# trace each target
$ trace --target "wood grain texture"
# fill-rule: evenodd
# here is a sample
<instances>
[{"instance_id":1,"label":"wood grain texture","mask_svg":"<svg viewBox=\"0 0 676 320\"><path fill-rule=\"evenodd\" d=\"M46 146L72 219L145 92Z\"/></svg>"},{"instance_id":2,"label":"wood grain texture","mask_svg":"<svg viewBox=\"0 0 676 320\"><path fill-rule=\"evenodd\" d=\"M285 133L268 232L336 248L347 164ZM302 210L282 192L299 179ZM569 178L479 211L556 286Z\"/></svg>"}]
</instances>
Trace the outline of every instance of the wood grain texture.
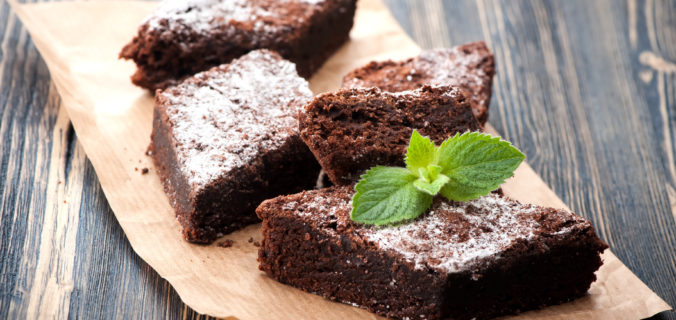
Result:
<instances>
[{"instance_id":1,"label":"wood grain texture","mask_svg":"<svg viewBox=\"0 0 676 320\"><path fill-rule=\"evenodd\" d=\"M591 219L622 261L671 305L676 305L676 178L674 141L676 124L676 1L491 1L389 0L385 1L410 35L424 48L454 45L484 38L496 53L498 72L495 84L490 123L527 153L529 163L572 209ZM105 199L92 168L77 141L43 63L22 26L4 1L0 2L0 272L0 319L47 317L72 318L203 318L182 304L173 289L133 253ZM672 313L662 313L656 319L676 319Z\"/></svg>"}]
</instances>

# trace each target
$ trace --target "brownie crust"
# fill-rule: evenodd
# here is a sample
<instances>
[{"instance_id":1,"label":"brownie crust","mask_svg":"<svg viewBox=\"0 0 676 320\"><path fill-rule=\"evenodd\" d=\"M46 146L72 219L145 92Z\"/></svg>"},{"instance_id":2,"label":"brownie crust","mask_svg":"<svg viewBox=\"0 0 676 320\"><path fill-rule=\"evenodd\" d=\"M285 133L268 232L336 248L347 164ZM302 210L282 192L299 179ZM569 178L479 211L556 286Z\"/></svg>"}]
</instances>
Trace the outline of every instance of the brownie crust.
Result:
<instances>
[{"instance_id":1,"label":"brownie crust","mask_svg":"<svg viewBox=\"0 0 676 320\"><path fill-rule=\"evenodd\" d=\"M313 1L291 0L284 1L274 0L215 0L205 4L187 0L184 4L164 3L139 27L137 35L120 52L120 58L134 60L138 69L132 77L132 83L152 91L174 85L183 78L217 65L226 63L253 50L264 48L276 51L285 58L295 63L299 74L307 78L315 72L333 52L348 40L356 6L356 0L331 0Z\"/></svg>"},{"instance_id":2,"label":"brownie crust","mask_svg":"<svg viewBox=\"0 0 676 320\"><path fill-rule=\"evenodd\" d=\"M405 151L413 129L418 130L423 136L428 136L437 144L456 133L481 130L482 128L474 116L465 93L450 87L424 86L416 90L397 93L383 92L377 88L363 89L342 89L336 92L319 95L305 108L305 112L300 117L300 131L302 139L309 147L332 182L338 185L349 184L358 179L365 170L376 165L403 165Z\"/></svg>"},{"instance_id":3,"label":"brownie crust","mask_svg":"<svg viewBox=\"0 0 676 320\"><path fill-rule=\"evenodd\" d=\"M412 234L403 238L417 245L406 249L407 242L387 238L387 232L352 222L349 218L350 200L353 193L351 186L339 186L267 200L258 207L257 213L263 220L263 241L259 254L259 268L276 280L322 296L330 300L353 304L388 318L433 319L484 319L566 302L584 295L595 278L594 272L603 264L599 255L607 246L598 237L589 222L567 211L526 205L494 195L471 204L451 203L451 207L465 210L449 209L438 198L422 220L429 219L433 212L448 215L440 230L446 234L435 240L454 243L455 248L466 248L457 256L444 253L435 255L435 248L427 246L435 241L430 230L407 226L400 227ZM472 222L472 215L490 215L491 208L481 208L481 201L502 203L524 220L514 225L533 225L517 238L511 239L504 248L497 249L495 254L463 261L462 256L481 252L471 248L482 233L503 232L499 224ZM525 240L527 232L534 232L534 238Z\"/></svg>"},{"instance_id":4,"label":"brownie crust","mask_svg":"<svg viewBox=\"0 0 676 320\"><path fill-rule=\"evenodd\" d=\"M487 121L492 89L492 80L495 74L495 65L494 56L484 42L480 41L465 44L448 49L437 49L424 51L418 56L402 61L394 61L390 60L378 62L374 61L345 75L343 81L343 88L362 88L377 87L384 91L399 92L419 88L426 84L437 85L450 85L457 86L469 93L470 104L475 115L482 125Z\"/></svg>"}]
</instances>

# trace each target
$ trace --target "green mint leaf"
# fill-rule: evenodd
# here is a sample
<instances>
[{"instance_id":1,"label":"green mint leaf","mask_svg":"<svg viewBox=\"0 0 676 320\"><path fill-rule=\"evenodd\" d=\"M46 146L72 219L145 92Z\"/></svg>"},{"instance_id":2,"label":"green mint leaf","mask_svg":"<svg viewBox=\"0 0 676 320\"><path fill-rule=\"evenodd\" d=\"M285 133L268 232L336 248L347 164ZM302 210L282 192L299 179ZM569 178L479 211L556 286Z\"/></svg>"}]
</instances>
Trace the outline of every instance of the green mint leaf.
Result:
<instances>
[{"instance_id":1,"label":"green mint leaf","mask_svg":"<svg viewBox=\"0 0 676 320\"><path fill-rule=\"evenodd\" d=\"M458 134L442 143L438 150L438 165L442 167L441 173L449 178L448 183L441 188L441 194L446 198L457 201L464 201L477 198L494 190L508 178L512 176L514 171L526 156L508 142L484 133L474 132L468 132L461 135Z\"/></svg>"},{"instance_id":2,"label":"green mint leaf","mask_svg":"<svg viewBox=\"0 0 676 320\"><path fill-rule=\"evenodd\" d=\"M431 182L423 178L419 178L415 180L413 184L418 190L426 193L432 196L434 196L438 194L442 187L448 183L450 179L446 176L442 174L438 174L435 179L431 181Z\"/></svg>"},{"instance_id":3,"label":"green mint leaf","mask_svg":"<svg viewBox=\"0 0 676 320\"><path fill-rule=\"evenodd\" d=\"M380 225L393 223L416 218L429 208L433 200L433 196L418 190L413 183L419 178L404 168L377 166L367 171L355 187L356 192L352 200L351 220L362 223Z\"/></svg>"},{"instance_id":4,"label":"green mint leaf","mask_svg":"<svg viewBox=\"0 0 676 320\"><path fill-rule=\"evenodd\" d=\"M430 139L422 136L414 129L407 151L405 160L407 168L377 166L367 171L355 187L356 192L352 200L351 219L359 223L382 225L416 218L429 208L434 197L440 193L446 198L457 201L470 200L489 193L510 177L525 157L519 150L500 138L477 132L468 132L461 135L457 134L443 142L441 146L437 148Z\"/></svg>"},{"instance_id":5,"label":"green mint leaf","mask_svg":"<svg viewBox=\"0 0 676 320\"><path fill-rule=\"evenodd\" d=\"M405 162L408 169L415 175L420 175L420 168L425 168L429 165L436 163L437 153L437 149L432 141L428 137L424 137L415 130L413 130L405 158Z\"/></svg>"}]
</instances>

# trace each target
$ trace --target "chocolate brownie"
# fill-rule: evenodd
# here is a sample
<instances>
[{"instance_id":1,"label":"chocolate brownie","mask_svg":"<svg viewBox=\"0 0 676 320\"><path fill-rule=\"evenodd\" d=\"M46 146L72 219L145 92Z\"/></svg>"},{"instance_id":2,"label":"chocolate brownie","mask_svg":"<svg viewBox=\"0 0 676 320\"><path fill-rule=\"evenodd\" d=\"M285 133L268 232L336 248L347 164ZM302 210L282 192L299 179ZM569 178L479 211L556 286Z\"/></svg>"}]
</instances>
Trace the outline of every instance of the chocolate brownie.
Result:
<instances>
[{"instance_id":1,"label":"chocolate brownie","mask_svg":"<svg viewBox=\"0 0 676 320\"><path fill-rule=\"evenodd\" d=\"M357 179L367 169L375 165L403 165L405 152L413 129L417 129L422 135L428 136L438 144L455 133L480 130L481 126L473 115L466 95L458 89L445 86L436 87L425 86L413 91L405 91L397 93L381 92L378 88L362 89L343 89L336 92L319 95L305 108L305 112L300 117L301 137L309 147L332 182L338 185L348 184Z\"/></svg>"},{"instance_id":2,"label":"chocolate brownie","mask_svg":"<svg viewBox=\"0 0 676 320\"><path fill-rule=\"evenodd\" d=\"M349 38L349 32L353 24L356 0L165 0L142 24L133 40L122 49L119 57L133 60L137 66L137 71L132 77L132 83L152 90L169 86L182 78L232 60L252 50L266 48L279 52L282 56L294 62L300 75L308 78L334 52Z\"/></svg>"},{"instance_id":3,"label":"chocolate brownie","mask_svg":"<svg viewBox=\"0 0 676 320\"><path fill-rule=\"evenodd\" d=\"M437 198L428 212L412 222L395 226L376 227L358 224L350 220L352 186L341 186L280 197L263 202L256 211L263 222L262 232L264 238L259 253L259 268L276 280L335 301L352 304L386 317L410 319L482 319L519 312L565 302L583 296L596 278L594 273L603 264L599 254L608 247L596 234L590 222L568 211L520 203L493 193L473 201L455 202Z\"/></svg>"},{"instance_id":4,"label":"chocolate brownie","mask_svg":"<svg viewBox=\"0 0 676 320\"><path fill-rule=\"evenodd\" d=\"M316 182L320 167L298 135L298 113L312 97L307 81L297 75L294 65L271 51L260 50L251 52L227 65L218 66L187 79L176 86L158 92L155 98L153 128L150 151L166 192L182 225L185 240L207 244L222 235L259 221L254 210L264 199L312 188Z\"/></svg>"},{"instance_id":5,"label":"chocolate brownie","mask_svg":"<svg viewBox=\"0 0 676 320\"><path fill-rule=\"evenodd\" d=\"M425 84L458 86L470 93L470 102L475 115L481 124L485 123L488 117L492 86L492 80L495 73L494 57L484 42L474 42L447 49L439 49L424 51L418 56L404 61L394 61L372 62L347 74L343 79L343 88L357 88L378 87L384 90L394 92L416 89Z\"/></svg>"}]
</instances>

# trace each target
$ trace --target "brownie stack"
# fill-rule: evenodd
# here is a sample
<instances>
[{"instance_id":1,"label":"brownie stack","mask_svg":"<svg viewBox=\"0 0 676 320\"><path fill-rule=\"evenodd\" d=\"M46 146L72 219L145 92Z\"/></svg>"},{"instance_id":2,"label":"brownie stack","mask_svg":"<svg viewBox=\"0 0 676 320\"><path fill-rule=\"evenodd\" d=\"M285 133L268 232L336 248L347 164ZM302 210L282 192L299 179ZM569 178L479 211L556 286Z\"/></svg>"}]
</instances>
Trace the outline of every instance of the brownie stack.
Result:
<instances>
[{"instance_id":1,"label":"brownie stack","mask_svg":"<svg viewBox=\"0 0 676 320\"><path fill-rule=\"evenodd\" d=\"M588 221L568 211L523 204L495 193L463 203L437 198L421 217L404 224L378 227L359 224L350 219L355 182L367 169L376 165L402 165L411 132L416 130L438 144L456 133L481 130L488 116L494 67L493 55L482 41L447 49L430 50L404 61L372 62L345 75L342 89L314 97L305 79L348 39L357 0L167 0L142 23L137 35L119 55L135 62L138 68L132 79L135 84L156 91L150 153L187 241L205 244L262 218L264 239L259 252L259 268L276 280L336 301L352 304L383 316L406 319L465 319L494 317L568 301L585 294L602 262L599 254L606 248ZM316 185L320 165L336 186L307 192Z\"/></svg>"}]
</instances>

